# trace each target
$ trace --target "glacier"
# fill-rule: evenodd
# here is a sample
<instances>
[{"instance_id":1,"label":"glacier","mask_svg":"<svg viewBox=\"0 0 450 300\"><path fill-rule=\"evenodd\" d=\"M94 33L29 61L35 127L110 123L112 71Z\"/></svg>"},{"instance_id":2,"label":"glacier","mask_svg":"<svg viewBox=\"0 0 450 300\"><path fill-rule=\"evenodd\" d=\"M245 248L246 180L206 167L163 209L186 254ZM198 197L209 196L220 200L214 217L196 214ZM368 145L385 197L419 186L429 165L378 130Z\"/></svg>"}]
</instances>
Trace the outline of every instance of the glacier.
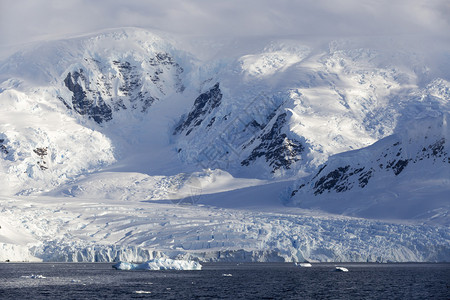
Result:
<instances>
[{"instance_id":1,"label":"glacier","mask_svg":"<svg viewBox=\"0 0 450 300\"><path fill-rule=\"evenodd\" d=\"M153 259L176 259L206 261L340 261L371 262L450 261L448 127L450 91L450 75L431 68L426 57L413 49L383 48L362 39L322 40L295 37L280 39L262 37L249 42L240 40L228 41L180 40L171 35L134 28L122 28L58 40L30 44L0 63L0 261L143 262Z\"/></svg>"}]
</instances>

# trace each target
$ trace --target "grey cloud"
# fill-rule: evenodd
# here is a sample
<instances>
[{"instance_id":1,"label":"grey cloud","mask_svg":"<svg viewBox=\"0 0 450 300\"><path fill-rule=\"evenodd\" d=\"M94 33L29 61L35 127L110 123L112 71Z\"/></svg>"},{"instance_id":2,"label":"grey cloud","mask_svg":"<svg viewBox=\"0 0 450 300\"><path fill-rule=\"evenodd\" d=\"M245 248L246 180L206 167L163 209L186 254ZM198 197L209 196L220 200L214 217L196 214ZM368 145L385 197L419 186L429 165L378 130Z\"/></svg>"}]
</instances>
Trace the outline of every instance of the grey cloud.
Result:
<instances>
[{"instance_id":1,"label":"grey cloud","mask_svg":"<svg viewBox=\"0 0 450 300\"><path fill-rule=\"evenodd\" d=\"M152 0L148 1L130 0L18 0L12 1L0 0L0 39L4 47L33 40L55 36L70 35L114 27L133 26L155 29L181 34L234 36L289 35L314 35L333 36L414 34L447 36L450 31L449 17L450 5L447 0L315 0L296 1L292 0L227 0L222 1L200 0L183 1L177 0Z\"/></svg>"}]
</instances>

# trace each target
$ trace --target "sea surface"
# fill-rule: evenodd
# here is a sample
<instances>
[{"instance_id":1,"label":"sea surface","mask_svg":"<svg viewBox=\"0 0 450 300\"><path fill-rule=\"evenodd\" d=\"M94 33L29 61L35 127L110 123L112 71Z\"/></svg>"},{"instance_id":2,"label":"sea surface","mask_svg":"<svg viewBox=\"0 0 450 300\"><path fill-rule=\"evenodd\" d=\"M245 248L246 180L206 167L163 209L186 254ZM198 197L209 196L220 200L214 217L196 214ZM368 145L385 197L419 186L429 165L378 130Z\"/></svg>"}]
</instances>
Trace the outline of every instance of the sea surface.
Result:
<instances>
[{"instance_id":1,"label":"sea surface","mask_svg":"<svg viewBox=\"0 0 450 300\"><path fill-rule=\"evenodd\" d=\"M0 263L0 299L133 299L137 298L160 299L450 299L450 264L313 264L311 268L300 268L291 263L215 263L203 264L203 271L120 271L112 268L113 263ZM334 272L336 266L346 267L350 272Z\"/></svg>"}]
</instances>

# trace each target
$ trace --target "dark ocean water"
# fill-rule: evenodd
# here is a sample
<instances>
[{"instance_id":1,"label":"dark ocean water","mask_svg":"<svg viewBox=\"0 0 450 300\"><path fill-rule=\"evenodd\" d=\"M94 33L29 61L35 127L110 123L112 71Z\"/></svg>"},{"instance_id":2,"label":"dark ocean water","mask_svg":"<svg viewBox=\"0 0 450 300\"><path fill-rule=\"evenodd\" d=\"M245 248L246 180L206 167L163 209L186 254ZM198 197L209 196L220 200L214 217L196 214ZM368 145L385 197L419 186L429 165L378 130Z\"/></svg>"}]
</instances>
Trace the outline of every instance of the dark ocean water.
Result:
<instances>
[{"instance_id":1,"label":"dark ocean water","mask_svg":"<svg viewBox=\"0 0 450 300\"><path fill-rule=\"evenodd\" d=\"M450 299L450 264L313 264L313 268L300 268L290 264L268 263L238 264L204 264L203 271L120 271L112 269L112 264L76 263L0 263L0 299L131 299L138 298L161 299ZM348 268L349 272L334 272L336 265Z\"/></svg>"}]
</instances>

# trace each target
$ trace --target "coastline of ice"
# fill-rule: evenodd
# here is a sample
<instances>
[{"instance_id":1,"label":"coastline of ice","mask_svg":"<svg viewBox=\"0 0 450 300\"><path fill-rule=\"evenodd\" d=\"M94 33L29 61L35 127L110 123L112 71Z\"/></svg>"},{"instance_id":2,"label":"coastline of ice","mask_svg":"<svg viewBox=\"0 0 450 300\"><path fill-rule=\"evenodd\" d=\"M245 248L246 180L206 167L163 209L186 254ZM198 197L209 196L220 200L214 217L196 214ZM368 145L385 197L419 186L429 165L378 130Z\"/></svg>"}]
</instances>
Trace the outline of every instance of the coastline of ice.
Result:
<instances>
[{"instance_id":1,"label":"coastline of ice","mask_svg":"<svg viewBox=\"0 0 450 300\"><path fill-rule=\"evenodd\" d=\"M90 199L45 197L2 197L0 201L2 205L0 237L0 261L89 262L115 262L119 261L140 262L164 258L191 260L203 262L416 262L437 262L450 261L450 233L445 225L440 226L407 222L373 220L321 214L281 205L257 209L254 203L251 209L223 208L210 205L178 205L170 203L155 203L114 200L95 201ZM245 195L236 192L229 195L231 199L242 199ZM269 194L270 190L259 187L260 192ZM242 193L250 191L243 188ZM227 194L223 193L224 202Z\"/></svg>"},{"instance_id":2,"label":"coastline of ice","mask_svg":"<svg viewBox=\"0 0 450 300\"><path fill-rule=\"evenodd\" d=\"M199 263L194 261L180 260L175 260L164 258L160 259L155 259L139 264L132 263L126 262L119 262L111 267L115 269L120 270L128 270L126 271L133 270L201 270L203 266Z\"/></svg>"}]
</instances>

